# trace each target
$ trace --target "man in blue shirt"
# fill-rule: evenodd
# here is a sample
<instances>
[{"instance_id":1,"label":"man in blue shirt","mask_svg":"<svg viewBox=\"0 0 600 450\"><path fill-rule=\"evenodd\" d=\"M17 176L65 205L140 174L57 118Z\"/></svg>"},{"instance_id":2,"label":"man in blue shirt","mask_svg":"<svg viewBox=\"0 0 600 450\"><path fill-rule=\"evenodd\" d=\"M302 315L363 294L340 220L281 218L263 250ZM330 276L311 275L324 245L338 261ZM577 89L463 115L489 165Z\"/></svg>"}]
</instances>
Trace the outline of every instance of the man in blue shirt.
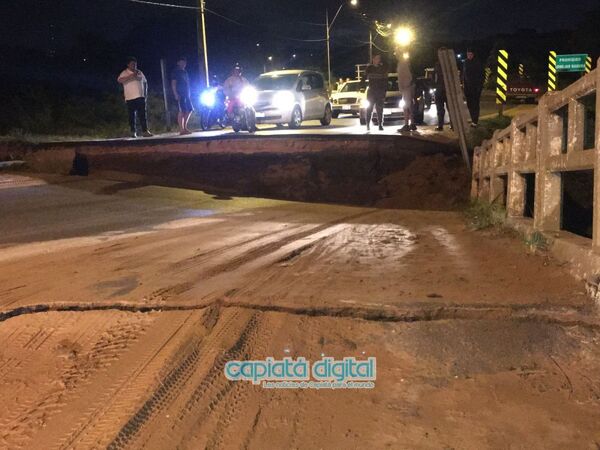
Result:
<instances>
[{"instance_id":1,"label":"man in blue shirt","mask_svg":"<svg viewBox=\"0 0 600 450\"><path fill-rule=\"evenodd\" d=\"M192 133L188 128L188 123L193 111L193 106L191 100L189 78L188 74L186 70L187 62L185 58L182 57L177 60L177 66L172 73L171 78L171 83L173 94L179 105L178 122L180 135L188 135Z\"/></svg>"}]
</instances>

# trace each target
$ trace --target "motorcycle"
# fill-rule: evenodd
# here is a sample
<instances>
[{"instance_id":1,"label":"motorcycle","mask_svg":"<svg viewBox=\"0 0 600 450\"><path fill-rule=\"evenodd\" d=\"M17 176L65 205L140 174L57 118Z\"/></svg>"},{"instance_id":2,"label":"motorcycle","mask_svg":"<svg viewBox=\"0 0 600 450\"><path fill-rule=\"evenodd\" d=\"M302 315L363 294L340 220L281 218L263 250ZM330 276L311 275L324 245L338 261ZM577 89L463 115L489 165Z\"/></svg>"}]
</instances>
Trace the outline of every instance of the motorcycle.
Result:
<instances>
[{"instance_id":1,"label":"motorcycle","mask_svg":"<svg viewBox=\"0 0 600 450\"><path fill-rule=\"evenodd\" d=\"M247 131L251 133L257 132L256 119L256 112L253 106L256 102L258 94L254 88L247 86L237 98L232 98L228 99L228 110L230 114L231 125L235 133L239 133L241 131Z\"/></svg>"},{"instance_id":2,"label":"motorcycle","mask_svg":"<svg viewBox=\"0 0 600 450\"><path fill-rule=\"evenodd\" d=\"M221 129L225 128L227 124L227 107L225 95L221 87L213 87L202 92L200 102L202 107L200 117L200 124L203 131L208 131L217 126Z\"/></svg>"}]
</instances>

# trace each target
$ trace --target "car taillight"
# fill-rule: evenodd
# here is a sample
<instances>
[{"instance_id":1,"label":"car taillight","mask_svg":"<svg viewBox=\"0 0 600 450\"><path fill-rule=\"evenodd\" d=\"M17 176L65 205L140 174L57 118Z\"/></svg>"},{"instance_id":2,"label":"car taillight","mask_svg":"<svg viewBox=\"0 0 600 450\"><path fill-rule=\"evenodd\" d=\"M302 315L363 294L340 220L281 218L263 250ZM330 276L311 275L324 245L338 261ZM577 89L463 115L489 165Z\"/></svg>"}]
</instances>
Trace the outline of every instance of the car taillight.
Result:
<instances>
[{"instance_id":1,"label":"car taillight","mask_svg":"<svg viewBox=\"0 0 600 450\"><path fill-rule=\"evenodd\" d=\"M537 93L541 90L539 88L535 88L534 91L536 93Z\"/></svg>"}]
</instances>

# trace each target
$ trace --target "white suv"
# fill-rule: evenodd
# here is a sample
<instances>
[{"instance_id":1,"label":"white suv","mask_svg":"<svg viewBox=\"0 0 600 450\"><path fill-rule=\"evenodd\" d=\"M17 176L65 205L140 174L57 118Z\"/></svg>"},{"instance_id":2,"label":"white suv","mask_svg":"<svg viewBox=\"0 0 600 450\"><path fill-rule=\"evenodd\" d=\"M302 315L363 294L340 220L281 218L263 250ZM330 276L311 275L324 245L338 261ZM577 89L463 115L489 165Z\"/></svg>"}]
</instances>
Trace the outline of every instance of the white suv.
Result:
<instances>
[{"instance_id":1,"label":"white suv","mask_svg":"<svg viewBox=\"0 0 600 450\"><path fill-rule=\"evenodd\" d=\"M295 70L285 70L262 74L254 81L253 85L257 92L257 96L254 105L257 123L265 123L281 125L286 124L291 128L299 128L304 120L319 120L323 126L330 125L332 117L332 110L324 80L323 75L315 71Z\"/></svg>"},{"instance_id":2,"label":"white suv","mask_svg":"<svg viewBox=\"0 0 600 450\"><path fill-rule=\"evenodd\" d=\"M351 80L353 81L348 81L342 84L338 90L332 94L332 98L333 118L337 118L341 114L349 114L358 115L360 111L360 106L362 102L366 97L365 88L360 80Z\"/></svg>"}]
</instances>

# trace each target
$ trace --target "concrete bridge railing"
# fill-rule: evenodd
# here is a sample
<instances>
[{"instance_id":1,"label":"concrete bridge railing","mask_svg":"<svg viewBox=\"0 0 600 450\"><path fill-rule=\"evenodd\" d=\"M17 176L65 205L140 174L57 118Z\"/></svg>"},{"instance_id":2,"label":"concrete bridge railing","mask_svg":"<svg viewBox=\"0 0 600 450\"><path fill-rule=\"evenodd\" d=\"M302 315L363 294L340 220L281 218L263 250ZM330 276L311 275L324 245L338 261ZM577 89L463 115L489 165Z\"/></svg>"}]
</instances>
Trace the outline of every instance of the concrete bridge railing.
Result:
<instances>
[{"instance_id":1,"label":"concrete bridge railing","mask_svg":"<svg viewBox=\"0 0 600 450\"><path fill-rule=\"evenodd\" d=\"M505 204L509 219L524 224L537 231L553 233L557 237L561 237L563 214L563 176L566 172L579 171L592 171L600 175L600 114L600 97L597 93L600 86L600 69L597 68L562 91L547 93L542 97L536 110L516 117L508 128L496 132L491 139L475 149L471 197ZM600 176L595 176L593 184L593 239L581 239L576 243L585 250L590 250L600 255Z\"/></svg>"}]
</instances>

